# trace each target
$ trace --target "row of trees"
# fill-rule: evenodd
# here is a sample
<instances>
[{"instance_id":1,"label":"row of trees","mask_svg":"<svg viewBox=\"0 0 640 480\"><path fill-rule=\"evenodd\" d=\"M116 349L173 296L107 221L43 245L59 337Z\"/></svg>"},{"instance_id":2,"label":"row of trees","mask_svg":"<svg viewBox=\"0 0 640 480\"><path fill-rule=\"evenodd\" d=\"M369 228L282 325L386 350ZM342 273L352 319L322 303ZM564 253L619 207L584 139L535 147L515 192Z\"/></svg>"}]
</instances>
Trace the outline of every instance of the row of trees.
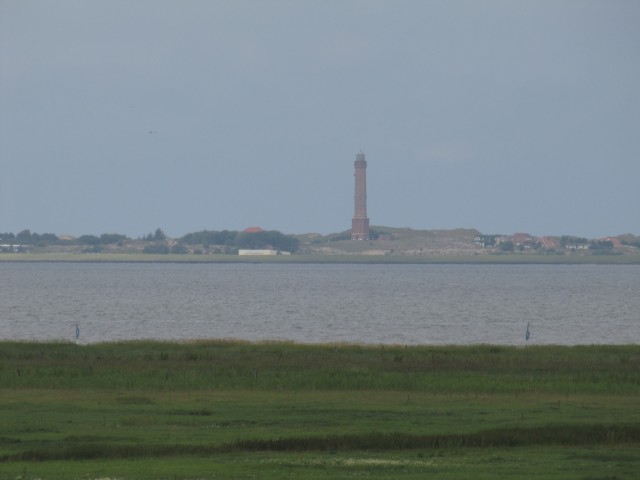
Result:
<instances>
[{"instance_id":1,"label":"row of trees","mask_svg":"<svg viewBox=\"0 0 640 480\"><path fill-rule=\"evenodd\" d=\"M619 237L618 237L620 241L623 245L634 246L632 247L640 248L640 236L636 236L631 234L626 234Z\"/></svg>"},{"instance_id":2,"label":"row of trees","mask_svg":"<svg viewBox=\"0 0 640 480\"><path fill-rule=\"evenodd\" d=\"M241 232L224 230L222 231L211 231L206 230L187 234L178 240L178 244L189 245L202 245L205 249L213 245L218 246L232 247L239 249L260 249L271 248L276 250L294 252L298 250L299 246L299 240L291 235L286 235L278 231Z\"/></svg>"},{"instance_id":3,"label":"row of trees","mask_svg":"<svg viewBox=\"0 0 640 480\"><path fill-rule=\"evenodd\" d=\"M0 233L0 243L7 244L41 245L55 244L61 241L59 239L55 234L49 233L40 234L31 232L30 230L23 230L17 234L9 233Z\"/></svg>"},{"instance_id":4,"label":"row of trees","mask_svg":"<svg viewBox=\"0 0 640 480\"><path fill-rule=\"evenodd\" d=\"M206 230L198 232L190 233L180 238L180 243L191 245L202 245L206 248L212 245L227 246L234 246L238 235L238 231L230 231L226 230L218 231L213 231Z\"/></svg>"},{"instance_id":5,"label":"row of trees","mask_svg":"<svg viewBox=\"0 0 640 480\"><path fill-rule=\"evenodd\" d=\"M278 231L242 232L225 230L221 231L203 231L190 233L178 239L176 243L170 246L166 234L159 228L154 232L143 236L138 239L152 244L144 247L145 253L188 253L188 246L203 246L206 250L212 246L224 247L221 251L230 252L239 249L261 249L270 248L282 251L295 252L299 247L299 240L290 235L286 235ZM99 252L108 245L116 245L120 246L133 241L124 235L119 234L85 235L72 239L60 239L57 235L50 233L41 234L33 233L29 230L24 230L17 234L9 233L0 233L0 244L21 245L27 245L41 247L56 245L83 245L88 247L87 251Z\"/></svg>"},{"instance_id":6,"label":"row of trees","mask_svg":"<svg viewBox=\"0 0 640 480\"><path fill-rule=\"evenodd\" d=\"M0 243L38 246L61 245L88 245L92 246L114 244L118 243L121 244L128 239L125 235L105 233L99 236L93 235L83 235L77 238L62 239L52 233L38 234L27 229L22 231L17 234L9 233L0 233Z\"/></svg>"}]
</instances>

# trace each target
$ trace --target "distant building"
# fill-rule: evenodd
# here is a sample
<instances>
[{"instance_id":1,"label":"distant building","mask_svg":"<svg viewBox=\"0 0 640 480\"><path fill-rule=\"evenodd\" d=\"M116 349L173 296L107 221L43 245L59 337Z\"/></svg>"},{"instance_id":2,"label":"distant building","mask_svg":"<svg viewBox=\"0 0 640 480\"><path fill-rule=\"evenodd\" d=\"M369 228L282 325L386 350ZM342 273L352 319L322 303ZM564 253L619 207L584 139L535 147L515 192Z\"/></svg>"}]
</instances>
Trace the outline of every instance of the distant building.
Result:
<instances>
[{"instance_id":1,"label":"distant building","mask_svg":"<svg viewBox=\"0 0 640 480\"><path fill-rule=\"evenodd\" d=\"M0 252L7 252L16 253L24 251L24 247L22 245L8 244L3 244L1 245L0 246Z\"/></svg>"},{"instance_id":2,"label":"distant building","mask_svg":"<svg viewBox=\"0 0 640 480\"><path fill-rule=\"evenodd\" d=\"M291 253L287 252L270 249L241 249L238 251L238 255L245 256L252 256L250 255L259 256L283 255L291 255Z\"/></svg>"},{"instance_id":3,"label":"distant building","mask_svg":"<svg viewBox=\"0 0 640 480\"><path fill-rule=\"evenodd\" d=\"M535 246L537 239L538 238L534 237L527 233L516 233L511 236L511 240L516 247L525 248L531 248Z\"/></svg>"},{"instance_id":4,"label":"distant building","mask_svg":"<svg viewBox=\"0 0 640 480\"><path fill-rule=\"evenodd\" d=\"M244 230L243 229L243 233L256 233L265 232L263 231L265 230L258 226L251 226L253 227L249 227Z\"/></svg>"},{"instance_id":5,"label":"distant building","mask_svg":"<svg viewBox=\"0 0 640 480\"><path fill-rule=\"evenodd\" d=\"M360 152L356 157L354 164L355 170L355 186L354 209L354 215L352 221L352 229L351 240L366 240L370 239L369 220L367 216L367 208L366 204L367 200L366 189L366 172L367 164L364 153Z\"/></svg>"},{"instance_id":6,"label":"distant building","mask_svg":"<svg viewBox=\"0 0 640 480\"><path fill-rule=\"evenodd\" d=\"M620 248L623 246L619 239L616 237L608 237L601 239L601 241L608 242L610 242L613 248Z\"/></svg>"},{"instance_id":7,"label":"distant building","mask_svg":"<svg viewBox=\"0 0 640 480\"><path fill-rule=\"evenodd\" d=\"M496 239L500 236L498 235L478 235L474 237L474 244L481 247L491 247L496 245Z\"/></svg>"},{"instance_id":8,"label":"distant building","mask_svg":"<svg viewBox=\"0 0 640 480\"><path fill-rule=\"evenodd\" d=\"M547 236L543 236L538 239L537 245L543 248L551 250L558 248L560 245L557 239L553 237Z\"/></svg>"}]
</instances>

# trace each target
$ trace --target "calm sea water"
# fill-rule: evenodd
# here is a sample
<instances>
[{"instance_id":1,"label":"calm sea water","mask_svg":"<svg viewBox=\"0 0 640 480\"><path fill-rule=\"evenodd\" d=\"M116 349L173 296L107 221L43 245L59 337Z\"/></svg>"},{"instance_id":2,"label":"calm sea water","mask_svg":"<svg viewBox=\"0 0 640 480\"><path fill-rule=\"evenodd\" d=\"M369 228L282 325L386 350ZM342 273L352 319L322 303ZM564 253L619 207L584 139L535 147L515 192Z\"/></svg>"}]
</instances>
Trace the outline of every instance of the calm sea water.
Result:
<instances>
[{"instance_id":1,"label":"calm sea water","mask_svg":"<svg viewBox=\"0 0 640 480\"><path fill-rule=\"evenodd\" d=\"M185 340L200 339L292 340L299 342L352 342L376 344L524 344L527 323L531 334L528 344L615 344L640 343L640 266L381 265L167 264L4 263L0 263L0 339L76 341L76 323L80 329L79 343L137 339Z\"/></svg>"}]
</instances>

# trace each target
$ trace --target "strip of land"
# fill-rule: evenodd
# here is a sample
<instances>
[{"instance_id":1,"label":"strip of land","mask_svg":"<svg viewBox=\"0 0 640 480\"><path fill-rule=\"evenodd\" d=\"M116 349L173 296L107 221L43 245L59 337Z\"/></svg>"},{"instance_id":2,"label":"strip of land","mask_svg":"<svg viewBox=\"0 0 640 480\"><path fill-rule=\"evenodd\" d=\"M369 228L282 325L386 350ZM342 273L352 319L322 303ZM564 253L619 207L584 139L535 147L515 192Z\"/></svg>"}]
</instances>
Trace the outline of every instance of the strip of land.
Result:
<instances>
[{"instance_id":1,"label":"strip of land","mask_svg":"<svg viewBox=\"0 0 640 480\"><path fill-rule=\"evenodd\" d=\"M598 478L632 478L640 468L640 346L535 346L524 348L485 345L464 347L325 345L210 341L181 343L137 342L96 344L0 342L0 478L235 478L253 476L260 478L421 478L436 474L441 478Z\"/></svg>"},{"instance_id":2,"label":"strip of land","mask_svg":"<svg viewBox=\"0 0 640 480\"><path fill-rule=\"evenodd\" d=\"M247 263L402 263L543 264L640 264L640 237L628 234L598 239L589 239L565 235L561 237L536 237L523 233L511 235L484 235L474 229L432 230L417 230L409 228L375 227L370 240L352 241L350 231L326 235L314 234L286 235L280 232L252 228L244 231L203 231L190 233L178 238L169 238L159 229L154 233L135 240L119 234L83 235L77 238L63 235L31 233L27 230L16 235L0 233L0 261L149 262L214 263L242 262Z\"/></svg>"},{"instance_id":3,"label":"strip of land","mask_svg":"<svg viewBox=\"0 0 640 480\"><path fill-rule=\"evenodd\" d=\"M0 263L7 262L72 262L95 263L252 263L301 264L515 264L540 264L559 265L563 264L574 265L587 264L610 265L640 265L640 255L571 255L525 254L513 253L507 254L466 255L464 254L454 255L311 255L299 254L287 256L246 256L218 254L214 255L168 254L163 255L145 254L126 254L104 253L99 254L79 253L69 254L49 253L10 254L0 254Z\"/></svg>"}]
</instances>

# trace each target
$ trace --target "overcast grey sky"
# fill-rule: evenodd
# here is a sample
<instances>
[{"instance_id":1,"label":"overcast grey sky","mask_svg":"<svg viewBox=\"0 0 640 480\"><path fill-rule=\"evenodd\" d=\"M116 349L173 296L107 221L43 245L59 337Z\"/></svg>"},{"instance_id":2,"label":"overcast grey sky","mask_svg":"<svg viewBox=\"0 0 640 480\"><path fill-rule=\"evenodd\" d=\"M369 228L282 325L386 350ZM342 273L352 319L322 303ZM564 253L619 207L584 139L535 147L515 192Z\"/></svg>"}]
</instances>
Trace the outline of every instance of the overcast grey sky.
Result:
<instances>
[{"instance_id":1,"label":"overcast grey sky","mask_svg":"<svg viewBox=\"0 0 640 480\"><path fill-rule=\"evenodd\" d=\"M368 212L372 225L423 229L476 228L485 233L573 234L590 237L640 232L640 2L636 0L463 1L395 0L250 1L142 0L0 0L0 231L81 234L121 233L135 237L162 228L170 237L200 230L244 229L252 224L289 233L331 233L349 229L353 212L353 160L361 149L368 160Z\"/></svg>"}]
</instances>

